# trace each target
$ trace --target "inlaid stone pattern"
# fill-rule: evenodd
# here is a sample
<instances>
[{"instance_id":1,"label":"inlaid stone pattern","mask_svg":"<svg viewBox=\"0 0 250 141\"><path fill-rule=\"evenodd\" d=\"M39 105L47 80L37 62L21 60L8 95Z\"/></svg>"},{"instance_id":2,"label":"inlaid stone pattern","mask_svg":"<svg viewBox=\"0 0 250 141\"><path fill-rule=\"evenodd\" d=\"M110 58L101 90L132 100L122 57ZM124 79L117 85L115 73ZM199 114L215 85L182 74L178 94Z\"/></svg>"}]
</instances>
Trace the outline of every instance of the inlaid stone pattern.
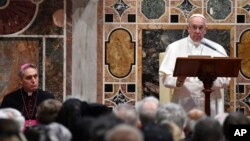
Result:
<instances>
[{"instance_id":1,"label":"inlaid stone pattern","mask_svg":"<svg viewBox=\"0 0 250 141\"><path fill-rule=\"evenodd\" d=\"M237 41L236 48L236 56L244 60L241 61L241 70L240 70L242 78L237 80L238 82L238 83L235 88L237 90L236 93L236 109L239 111L243 112L248 115L250 115L250 95L249 90L250 92L250 86L247 82L246 80L249 80L250 76L250 70L249 68L250 64L249 59L250 61L250 55L249 57L250 51L249 41L250 35L250 30L248 29L247 29L240 35L239 39L240 39L238 43Z\"/></svg>"},{"instance_id":2,"label":"inlaid stone pattern","mask_svg":"<svg viewBox=\"0 0 250 141\"><path fill-rule=\"evenodd\" d=\"M250 79L250 54L249 56L250 52L250 40L249 42L250 34L250 30L247 30L243 33L242 34L240 38L240 42L237 43L237 55L238 57L244 59L241 62L241 70L240 70L242 74L245 78Z\"/></svg>"},{"instance_id":3,"label":"inlaid stone pattern","mask_svg":"<svg viewBox=\"0 0 250 141\"><path fill-rule=\"evenodd\" d=\"M240 111L246 114L247 115L249 115L250 113L250 92L249 94L250 89L250 85L248 84L239 84L241 85L236 85L236 99L235 97L236 103L236 111Z\"/></svg>"},{"instance_id":4,"label":"inlaid stone pattern","mask_svg":"<svg viewBox=\"0 0 250 141\"><path fill-rule=\"evenodd\" d=\"M165 1L163 0L143 0L141 4L141 11L145 16L146 17L149 19L157 19L161 17L165 12Z\"/></svg>"},{"instance_id":5,"label":"inlaid stone pattern","mask_svg":"<svg viewBox=\"0 0 250 141\"><path fill-rule=\"evenodd\" d=\"M136 97L134 89L131 90L130 86L131 84L106 84L105 93L105 104L111 107L114 107L120 104L125 104L125 103L134 105L136 101ZM109 85L109 88L107 88L107 85ZM132 83L132 86L136 86L134 85Z\"/></svg>"},{"instance_id":6,"label":"inlaid stone pattern","mask_svg":"<svg viewBox=\"0 0 250 141\"><path fill-rule=\"evenodd\" d=\"M105 4L105 11L104 9L105 17L105 21L106 23L115 22L127 22L132 23L136 22L136 1L124 0L107 0Z\"/></svg>"},{"instance_id":7,"label":"inlaid stone pattern","mask_svg":"<svg viewBox=\"0 0 250 141\"><path fill-rule=\"evenodd\" d=\"M181 4L177 6L184 14L186 18L188 17L190 13L193 9L197 8L197 7L193 5L193 4L188 1L190 0L184 0Z\"/></svg>"},{"instance_id":8,"label":"inlaid stone pattern","mask_svg":"<svg viewBox=\"0 0 250 141\"><path fill-rule=\"evenodd\" d=\"M2 0L0 3L0 14L1 12L0 21L1 21L0 26L0 34L3 35L13 34L22 30L28 27L30 22L34 19L36 11L38 10L39 4L37 6L36 4L31 2L32 1L26 1L8 0Z\"/></svg>"},{"instance_id":9,"label":"inlaid stone pattern","mask_svg":"<svg viewBox=\"0 0 250 141\"><path fill-rule=\"evenodd\" d=\"M60 9L63 9L64 5L64 1L62 0L43 0L42 3L40 3L38 12L35 19L28 29L23 32L22 34L29 35L63 35L63 28L55 25L53 21L53 13Z\"/></svg>"},{"instance_id":10,"label":"inlaid stone pattern","mask_svg":"<svg viewBox=\"0 0 250 141\"><path fill-rule=\"evenodd\" d=\"M119 78L123 78L130 74L130 73L132 69L133 65L135 65L135 44L132 40L132 38L129 32L124 29L117 29L111 33L108 42L106 42L105 58L105 64L108 65L108 68L111 74L115 77Z\"/></svg>"},{"instance_id":11,"label":"inlaid stone pattern","mask_svg":"<svg viewBox=\"0 0 250 141\"><path fill-rule=\"evenodd\" d=\"M123 28L115 28L114 30L110 29L110 34L107 34L107 40L105 43L105 64L104 69L105 67L105 74L104 72L105 78L104 87L105 99L104 97L105 104L110 106L113 107L120 104L126 103L130 103L134 104L135 102L135 90L136 84L132 85L132 87L131 88L131 83L135 82L135 78L136 50L135 43L133 40L132 35L127 29ZM112 82L116 82L113 85Z\"/></svg>"},{"instance_id":12,"label":"inlaid stone pattern","mask_svg":"<svg viewBox=\"0 0 250 141\"><path fill-rule=\"evenodd\" d=\"M225 0L221 1L219 0L209 0L207 3L207 12L213 19L218 20L222 20L229 16L229 15L232 11L232 1L230 0Z\"/></svg>"}]
</instances>

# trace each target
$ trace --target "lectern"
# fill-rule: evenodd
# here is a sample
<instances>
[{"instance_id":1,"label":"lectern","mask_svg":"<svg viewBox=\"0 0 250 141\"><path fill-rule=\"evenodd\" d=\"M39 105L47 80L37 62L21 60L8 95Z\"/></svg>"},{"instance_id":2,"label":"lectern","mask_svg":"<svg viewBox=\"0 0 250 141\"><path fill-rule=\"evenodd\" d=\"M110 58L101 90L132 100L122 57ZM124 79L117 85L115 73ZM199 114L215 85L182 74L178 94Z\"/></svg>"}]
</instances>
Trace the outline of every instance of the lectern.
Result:
<instances>
[{"instance_id":1,"label":"lectern","mask_svg":"<svg viewBox=\"0 0 250 141\"><path fill-rule=\"evenodd\" d=\"M221 57L215 57L211 58L210 56L191 56L187 57L177 57L173 76L178 77L182 76L185 77L198 77L203 83L204 87L203 91L205 95L205 113L210 116L210 95L213 90L211 89L213 85L213 83L216 79L218 77L237 77L240 69L242 59L237 58Z\"/></svg>"}]
</instances>

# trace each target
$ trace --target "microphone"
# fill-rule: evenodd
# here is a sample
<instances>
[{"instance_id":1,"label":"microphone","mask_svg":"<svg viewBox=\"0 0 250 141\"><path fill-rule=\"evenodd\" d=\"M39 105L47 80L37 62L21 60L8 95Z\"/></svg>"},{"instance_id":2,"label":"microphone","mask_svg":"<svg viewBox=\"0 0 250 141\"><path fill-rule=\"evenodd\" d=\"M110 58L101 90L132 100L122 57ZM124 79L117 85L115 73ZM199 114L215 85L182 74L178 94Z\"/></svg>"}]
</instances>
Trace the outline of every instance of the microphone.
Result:
<instances>
[{"instance_id":1,"label":"microphone","mask_svg":"<svg viewBox=\"0 0 250 141\"><path fill-rule=\"evenodd\" d=\"M228 56L226 55L220 51L218 50L214 47L203 40L200 42L200 43L213 50L225 56Z\"/></svg>"}]
</instances>

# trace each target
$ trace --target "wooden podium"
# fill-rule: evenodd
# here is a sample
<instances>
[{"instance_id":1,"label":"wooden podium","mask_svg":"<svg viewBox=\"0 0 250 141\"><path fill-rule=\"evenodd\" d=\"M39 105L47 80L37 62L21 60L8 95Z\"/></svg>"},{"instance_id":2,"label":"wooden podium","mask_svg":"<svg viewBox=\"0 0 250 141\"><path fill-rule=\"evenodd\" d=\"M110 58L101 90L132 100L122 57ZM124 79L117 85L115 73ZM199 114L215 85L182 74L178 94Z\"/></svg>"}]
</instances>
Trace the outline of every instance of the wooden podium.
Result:
<instances>
[{"instance_id":1,"label":"wooden podium","mask_svg":"<svg viewBox=\"0 0 250 141\"><path fill-rule=\"evenodd\" d=\"M205 94L205 113L210 116L210 95L213 90L210 88L213 86L213 82L215 81L217 77L236 77L238 76L241 65L241 60L243 60L238 58L220 57L215 57L211 58L210 56L192 56L188 57L177 57L173 76L178 77L182 77L180 76L187 77L198 77L203 83L204 87L203 91Z\"/></svg>"}]
</instances>

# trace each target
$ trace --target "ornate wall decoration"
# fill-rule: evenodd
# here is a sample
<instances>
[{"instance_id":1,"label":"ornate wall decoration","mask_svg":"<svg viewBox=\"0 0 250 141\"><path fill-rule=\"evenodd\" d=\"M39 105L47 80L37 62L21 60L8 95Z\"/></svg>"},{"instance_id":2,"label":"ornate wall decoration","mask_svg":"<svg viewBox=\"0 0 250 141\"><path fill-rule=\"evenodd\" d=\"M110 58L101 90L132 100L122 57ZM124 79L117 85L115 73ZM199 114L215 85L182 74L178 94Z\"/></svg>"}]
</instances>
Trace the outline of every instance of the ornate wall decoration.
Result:
<instances>
[{"instance_id":1,"label":"ornate wall decoration","mask_svg":"<svg viewBox=\"0 0 250 141\"><path fill-rule=\"evenodd\" d=\"M39 4L41 1L41 0L34 2L36 1L32 1L22 0L24 1L16 0L2 0L0 3L0 34L5 35L13 34L25 29L29 27L29 26L33 21L38 10Z\"/></svg>"},{"instance_id":2,"label":"ornate wall decoration","mask_svg":"<svg viewBox=\"0 0 250 141\"><path fill-rule=\"evenodd\" d=\"M229 16L232 11L232 1L230 0L225 0L221 1L217 0L209 0L207 3L207 12L213 19L218 20L223 20Z\"/></svg>"},{"instance_id":3,"label":"ornate wall decoration","mask_svg":"<svg viewBox=\"0 0 250 141\"><path fill-rule=\"evenodd\" d=\"M237 57L244 59L241 62L241 72L244 77L248 79L250 79L250 55L249 57L250 51L250 44L249 40L250 36L250 30L247 30L243 32L240 38L240 42L237 43L237 49L236 47Z\"/></svg>"},{"instance_id":4,"label":"ornate wall decoration","mask_svg":"<svg viewBox=\"0 0 250 141\"><path fill-rule=\"evenodd\" d=\"M141 11L145 16L146 17L149 19L157 19L161 17L165 12L165 1L163 0L143 0L141 4Z\"/></svg>"},{"instance_id":5,"label":"ornate wall decoration","mask_svg":"<svg viewBox=\"0 0 250 141\"><path fill-rule=\"evenodd\" d=\"M135 44L132 40L132 38L130 34L127 30L123 29L116 29L110 34L109 41L106 42L105 53L105 64L108 65L109 72L115 77L119 78L123 78L130 74L132 67L135 63Z\"/></svg>"}]
</instances>

